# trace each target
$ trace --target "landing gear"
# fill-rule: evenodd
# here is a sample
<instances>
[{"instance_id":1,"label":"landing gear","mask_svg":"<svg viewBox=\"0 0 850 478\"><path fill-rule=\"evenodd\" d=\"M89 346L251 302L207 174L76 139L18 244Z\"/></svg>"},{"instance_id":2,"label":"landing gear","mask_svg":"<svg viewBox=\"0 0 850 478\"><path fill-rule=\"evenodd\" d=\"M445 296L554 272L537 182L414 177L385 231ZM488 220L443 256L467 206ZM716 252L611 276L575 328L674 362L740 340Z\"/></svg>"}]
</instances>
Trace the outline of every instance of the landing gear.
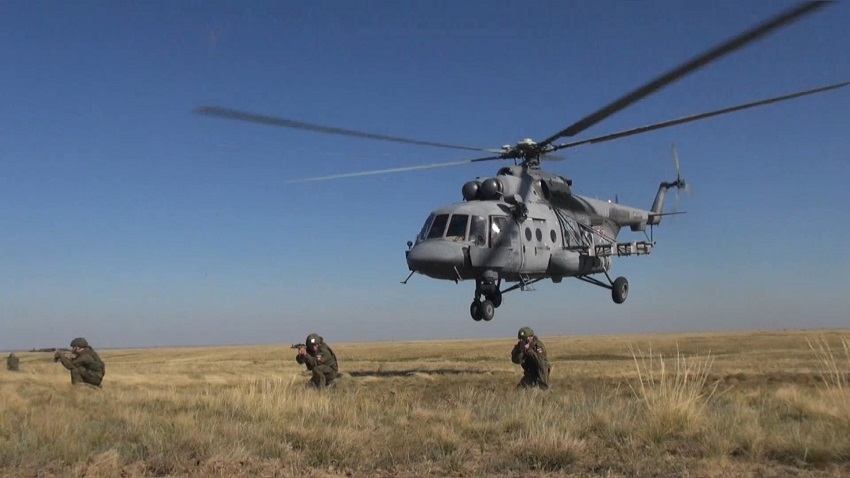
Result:
<instances>
[{"instance_id":1,"label":"landing gear","mask_svg":"<svg viewBox=\"0 0 850 478\"><path fill-rule=\"evenodd\" d=\"M614 302L618 304L622 304L626 299L628 295L629 287L628 280L623 277L617 277L612 284L612 298Z\"/></svg>"},{"instance_id":2,"label":"landing gear","mask_svg":"<svg viewBox=\"0 0 850 478\"><path fill-rule=\"evenodd\" d=\"M489 294L485 295L486 299L491 302L492 302L493 306L493 307L497 308L501 305L502 301L502 292L497 290L496 292Z\"/></svg>"},{"instance_id":3,"label":"landing gear","mask_svg":"<svg viewBox=\"0 0 850 478\"><path fill-rule=\"evenodd\" d=\"M495 309L501 305L502 301L502 293L499 288L501 281L495 273L485 273L481 277L476 279L476 287L474 299L470 306L470 314L474 321L489 321L493 319L495 313ZM480 300L483 295L484 300Z\"/></svg>"},{"instance_id":4,"label":"landing gear","mask_svg":"<svg viewBox=\"0 0 850 478\"><path fill-rule=\"evenodd\" d=\"M489 321L493 319L495 311L495 307L493 302L489 300L481 301L475 298L470 307L470 313L474 321Z\"/></svg>"},{"instance_id":5,"label":"landing gear","mask_svg":"<svg viewBox=\"0 0 850 478\"><path fill-rule=\"evenodd\" d=\"M624 303L628 296L629 288L628 280L624 277L618 277L612 281L606 270L605 275L609 282L607 283L595 278L587 276L576 276L577 279L605 288L610 289L613 301L617 304L621 304Z\"/></svg>"}]
</instances>

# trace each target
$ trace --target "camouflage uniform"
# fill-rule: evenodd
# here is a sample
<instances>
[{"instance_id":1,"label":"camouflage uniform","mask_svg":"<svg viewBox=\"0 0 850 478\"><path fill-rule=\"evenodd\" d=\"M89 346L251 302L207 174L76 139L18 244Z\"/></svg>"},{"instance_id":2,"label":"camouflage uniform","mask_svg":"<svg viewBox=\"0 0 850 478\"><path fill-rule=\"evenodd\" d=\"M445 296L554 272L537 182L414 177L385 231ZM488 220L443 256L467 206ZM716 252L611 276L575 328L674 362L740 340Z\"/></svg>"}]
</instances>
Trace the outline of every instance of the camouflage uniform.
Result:
<instances>
[{"instance_id":1,"label":"camouflage uniform","mask_svg":"<svg viewBox=\"0 0 850 478\"><path fill-rule=\"evenodd\" d=\"M327 386L332 386L338 372L338 366L336 357L333 351L324 341L322 337L316 334L309 334L305 342L307 346L305 355L300 354L296 355L296 361L300 364L305 364L308 370L312 372L312 378L310 383L317 388L323 388Z\"/></svg>"},{"instance_id":2,"label":"camouflage uniform","mask_svg":"<svg viewBox=\"0 0 850 478\"><path fill-rule=\"evenodd\" d=\"M10 353L8 357L7 358L7 362L6 364L7 370L12 371L18 371L19 369L19 359L14 353Z\"/></svg>"},{"instance_id":3,"label":"camouflage uniform","mask_svg":"<svg viewBox=\"0 0 850 478\"><path fill-rule=\"evenodd\" d=\"M518 388L528 388L539 387L542 389L548 389L549 385L549 375L551 368L548 361L545 347L541 341L537 339L532 330L528 327L522 327L518 333L518 341L511 353L512 362L521 365L524 373L522 378L518 385Z\"/></svg>"},{"instance_id":4,"label":"camouflage uniform","mask_svg":"<svg viewBox=\"0 0 850 478\"><path fill-rule=\"evenodd\" d=\"M65 368L70 370L71 376L72 384L86 383L95 386L100 387L103 378L105 374L105 365L95 350L90 347L84 338L75 338L70 345L72 349L80 348L82 349L79 353L75 353L73 357L57 352L57 357Z\"/></svg>"}]
</instances>

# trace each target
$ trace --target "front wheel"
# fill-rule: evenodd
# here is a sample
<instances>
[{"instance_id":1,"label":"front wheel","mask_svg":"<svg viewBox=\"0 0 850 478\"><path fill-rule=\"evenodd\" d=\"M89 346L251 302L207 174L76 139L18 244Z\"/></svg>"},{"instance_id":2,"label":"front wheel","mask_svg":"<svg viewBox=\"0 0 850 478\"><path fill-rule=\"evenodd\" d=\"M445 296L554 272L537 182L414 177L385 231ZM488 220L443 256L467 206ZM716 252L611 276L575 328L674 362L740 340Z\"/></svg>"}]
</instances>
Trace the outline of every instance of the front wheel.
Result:
<instances>
[{"instance_id":1,"label":"front wheel","mask_svg":"<svg viewBox=\"0 0 850 478\"><path fill-rule=\"evenodd\" d=\"M476 299L471 303L470 308L470 314L474 321L481 321L483 317L482 314L482 309L481 305L482 305L480 301Z\"/></svg>"},{"instance_id":2,"label":"front wheel","mask_svg":"<svg viewBox=\"0 0 850 478\"><path fill-rule=\"evenodd\" d=\"M623 277L617 277L614 281L612 285L612 298L614 302L618 304L622 304L627 298L629 289L629 285L627 279Z\"/></svg>"},{"instance_id":3,"label":"front wheel","mask_svg":"<svg viewBox=\"0 0 850 478\"><path fill-rule=\"evenodd\" d=\"M488 321L492 320L495 312L495 308L493 302L489 300L484 300L486 301L481 302L480 306L481 316L483 320Z\"/></svg>"}]
</instances>

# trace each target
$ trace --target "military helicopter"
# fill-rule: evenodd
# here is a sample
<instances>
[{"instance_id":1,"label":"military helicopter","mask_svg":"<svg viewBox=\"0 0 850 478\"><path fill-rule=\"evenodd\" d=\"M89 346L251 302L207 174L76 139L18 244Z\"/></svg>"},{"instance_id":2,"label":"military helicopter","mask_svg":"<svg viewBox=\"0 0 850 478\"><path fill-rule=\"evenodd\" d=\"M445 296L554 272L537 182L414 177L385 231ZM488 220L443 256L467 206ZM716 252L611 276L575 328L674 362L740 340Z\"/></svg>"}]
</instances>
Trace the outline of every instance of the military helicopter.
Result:
<instances>
[{"instance_id":1,"label":"military helicopter","mask_svg":"<svg viewBox=\"0 0 850 478\"><path fill-rule=\"evenodd\" d=\"M194 111L202 115L316 132L419 145L491 153L487 156L451 162L350 173L296 180L291 182L315 181L426 169L495 160L511 160L515 165L500 168L494 177L468 181L461 187L463 202L436 209L429 215L415 240L407 243L406 260L410 273L404 283L416 272L437 279L456 281L475 280L475 287L469 315L476 321L491 321L505 293L518 289L525 290L538 281L549 279L556 283L571 277L610 290L613 301L619 305L628 298L629 284L625 277L610 278L613 257L651 254L655 243L651 233L664 217L678 212L664 212L665 194L672 188L677 192L689 186L680 176L678 160L674 148L675 180L661 182L650 209L642 209L573 194L571 179L542 170L541 161L553 158L553 152L582 145L595 144L760 106L837 89L850 85L849 81L742 104L578 141L555 143L562 138L575 136L601 121L711 62L744 46L825 6L828 2L803 2L785 11L670 70L556 133L538 142L528 139L496 149L485 149L412 139L320 125L215 106L200 106ZM644 232L645 241L618 242L619 231L627 227L632 231Z\"/></svg>"}]
</instances>

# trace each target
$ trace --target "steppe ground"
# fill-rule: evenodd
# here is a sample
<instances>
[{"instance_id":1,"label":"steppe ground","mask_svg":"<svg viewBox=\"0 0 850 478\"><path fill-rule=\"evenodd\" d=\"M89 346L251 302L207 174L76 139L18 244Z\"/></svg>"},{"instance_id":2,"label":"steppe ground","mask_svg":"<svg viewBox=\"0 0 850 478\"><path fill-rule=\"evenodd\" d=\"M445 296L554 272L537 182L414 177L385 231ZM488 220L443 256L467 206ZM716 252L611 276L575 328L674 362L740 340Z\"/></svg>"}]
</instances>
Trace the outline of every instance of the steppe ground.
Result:
<instances>
[{"instance_id":1,"label":"steppe ground","mask_svg":"<svg viewBox=\"0 0 850 478\"><path fill-rule=\"evenodd\" d=\"M543 337L551 358L553 387L548 391L516 391L521 369L508 360L513 339L355 344L331 343L340 360L342 375L335 390L317 391L304 387L308 379L287 345L100 351L108 366L103 390L70 385L68 372L47 353L22 353L21 372L0 372L0 476L32 477L251 476L466 476L840 477L850 474L850 330L604 337Z\"/></svg>"}]
</instances>

